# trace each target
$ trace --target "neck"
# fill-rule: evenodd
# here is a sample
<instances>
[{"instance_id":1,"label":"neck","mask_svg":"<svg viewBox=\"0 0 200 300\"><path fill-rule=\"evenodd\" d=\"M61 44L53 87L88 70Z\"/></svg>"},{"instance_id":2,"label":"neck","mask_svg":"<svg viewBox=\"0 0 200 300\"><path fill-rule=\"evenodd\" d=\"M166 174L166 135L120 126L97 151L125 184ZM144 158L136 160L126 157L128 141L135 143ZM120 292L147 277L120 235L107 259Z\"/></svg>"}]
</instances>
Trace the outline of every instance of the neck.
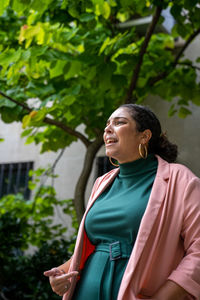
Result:
<instances>
[{"instance_id":1,"label":"neck","mask_svg":"<svg viewBox=\"0 0 200 300\"><path fill-rule=\"evenodd\" d=\"M132 162L137 160L141 158L140 155L138 155L133 157L126 159L128 158L124 159L118 159L116 160L120 163L118 164L122 164Z\"/></svg>"}]
</instances>

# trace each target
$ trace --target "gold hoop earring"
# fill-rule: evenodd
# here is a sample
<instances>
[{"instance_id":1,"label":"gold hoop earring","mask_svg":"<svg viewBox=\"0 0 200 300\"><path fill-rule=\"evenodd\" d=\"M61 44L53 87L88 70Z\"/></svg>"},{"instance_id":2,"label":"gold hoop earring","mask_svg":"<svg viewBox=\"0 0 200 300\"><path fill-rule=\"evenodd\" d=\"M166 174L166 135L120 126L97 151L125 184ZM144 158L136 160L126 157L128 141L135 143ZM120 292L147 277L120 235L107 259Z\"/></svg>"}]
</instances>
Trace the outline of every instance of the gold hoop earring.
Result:
<instances>
[{"instance_id":1,"label":"gold hoop earring","mask_svg":"<svg viewBox=\"0 0 200 300\"><path fill-rule=\"evenodd\" d=\"M119 167L119 165L114 163L113 162L111 157L109 157L109 160L112 165L116 167Z\"/></svg>"},{"instance_id":2,"label":"gold hoop earring","mask_svg":"<svg viewBox=\"0 0 200 300\"><path fill-rule=\"evenodd\" d=\"M148 155L148 150L146 145L139 144L139 153L141 157L141 158L146 159ZM142 145L144 147L142 150Z\"/></svg>"}]
</instances>

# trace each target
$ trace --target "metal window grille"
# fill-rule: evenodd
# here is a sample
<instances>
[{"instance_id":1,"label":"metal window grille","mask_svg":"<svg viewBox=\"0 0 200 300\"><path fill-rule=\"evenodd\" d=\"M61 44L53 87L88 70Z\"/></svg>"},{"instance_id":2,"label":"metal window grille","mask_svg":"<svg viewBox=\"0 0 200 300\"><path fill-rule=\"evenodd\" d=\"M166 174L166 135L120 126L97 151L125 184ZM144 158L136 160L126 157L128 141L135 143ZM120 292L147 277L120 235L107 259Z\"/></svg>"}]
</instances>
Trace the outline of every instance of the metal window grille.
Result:
<instances>
[{"instance_id":1,"label":"metal window grille","mask_svg":"<svg viewBox=\"0 0 200 300\"><path fill-rule=\"evenodd\" d=\"M96 165L95 178L96 178L103 175L104 174L115 168L109 161L108 157L106 156L101 156L96 158Z\"/></svg>"},{"instance_id":2,"label":"metal window grille","mask_svg":"<svg viewBox=\"0 0 200 300\"><path fill-rule=\"evenodd\" d=\"M30 170L33 169L33 162L21 162L19 163L10 163L0 164L0 198L5 195L11 194L22 193L23 193L25 199L29 199L30 197L30 191L28 188L28 181L30 180L29 173Z\"/></svg>"}]
</instances>

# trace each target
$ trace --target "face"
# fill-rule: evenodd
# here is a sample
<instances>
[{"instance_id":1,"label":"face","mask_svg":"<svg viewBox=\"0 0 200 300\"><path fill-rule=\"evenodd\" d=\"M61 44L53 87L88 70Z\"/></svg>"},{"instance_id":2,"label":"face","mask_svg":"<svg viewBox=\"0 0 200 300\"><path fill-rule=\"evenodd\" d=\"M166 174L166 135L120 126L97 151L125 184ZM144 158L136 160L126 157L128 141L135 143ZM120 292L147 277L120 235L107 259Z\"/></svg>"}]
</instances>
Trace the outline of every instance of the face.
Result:
<instances>
[{"instance_id":1,"label":"face","mask_svg":"<svg viewBox=\"0 0 200 300\"><path fill-rule=\"evenodd\" d=\"M151 132L150 130L146 130L143 132L138 132L136 128L136 123L133 119L129 113L128 109L124 108L120 108L114 111L108 120L104 133L104 139L106 150L106 155L115 159L120 163L124 163L133 161L140 158L139 152L138 148L140 143L147 144L151 136L147 137Z\"/></svg>"}]
</instances>

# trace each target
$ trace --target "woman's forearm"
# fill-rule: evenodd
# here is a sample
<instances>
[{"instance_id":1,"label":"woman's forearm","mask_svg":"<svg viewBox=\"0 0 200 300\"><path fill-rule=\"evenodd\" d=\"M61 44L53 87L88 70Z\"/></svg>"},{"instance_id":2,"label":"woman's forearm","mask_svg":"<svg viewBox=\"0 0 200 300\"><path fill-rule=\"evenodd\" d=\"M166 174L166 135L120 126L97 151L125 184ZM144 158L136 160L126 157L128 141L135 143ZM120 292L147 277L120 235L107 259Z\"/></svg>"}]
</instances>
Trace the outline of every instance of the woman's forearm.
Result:
<instances>
[{"instance_id":1,"label":"woman's forearm","mask_svg":"<svg viewBox=\"0 0 200 300\"><path fill-rule=\"evenodd\" d=\"M152 299L157 300L179 300L183 299L184 296L189 295L183 288L174 282L169 280L167 280L165 284L155 293Z\"/></svg>"}]
</instances>

